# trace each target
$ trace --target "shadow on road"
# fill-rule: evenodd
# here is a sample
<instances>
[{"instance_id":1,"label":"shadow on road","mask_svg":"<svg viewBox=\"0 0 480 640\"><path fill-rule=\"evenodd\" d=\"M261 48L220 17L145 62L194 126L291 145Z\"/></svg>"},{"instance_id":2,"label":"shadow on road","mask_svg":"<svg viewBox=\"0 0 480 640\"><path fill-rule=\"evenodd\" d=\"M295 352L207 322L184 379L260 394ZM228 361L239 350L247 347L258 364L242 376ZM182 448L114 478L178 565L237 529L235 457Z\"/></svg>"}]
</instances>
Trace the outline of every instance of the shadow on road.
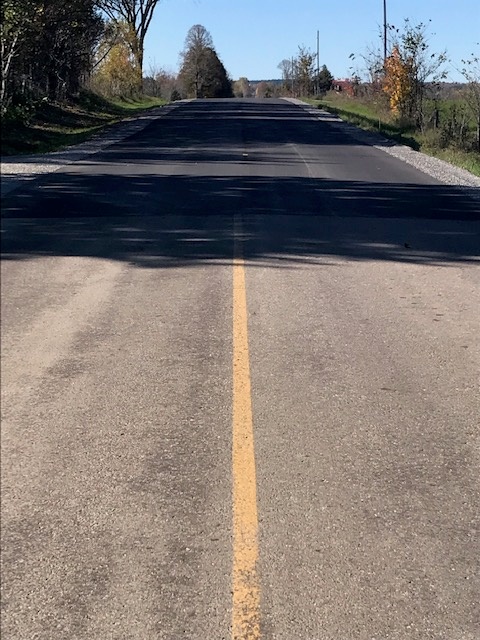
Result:
<instances>
[{"instance_id":1,"label":"shadow on road","mask_svg":"<svg viewBox=\"0 0 480 640\"><path fill-rule=\"evenodd\" d=\"M270 261L271 265L317 260L323 256L335 256L360 260L391 260L440 264L475 260L480 254L480 207L456 188L440 186L398 185L287 178L280 181L275 178L118 176L104 175L93 178L79 175L55 174L44 180L40 188L25 190L8 198L3 210L2 245L4 259L28 259L43 255L86 256L125 261L139 266L162 267L213 261L230 261L232 256L233 216L242 213L245 236L245 255L250 260Z\"/></svg>"},{"instance_id":2,"label":"shadow on road","mask_svg":"<svg viewBox=\"0 0 480 640\"><path fill-rule=\"evenodd\" d=\"M205 107L201 101L175 109L174 115L160 119L143 132L109 148L85 162L40 178L37 182L5 197L3 204L2 245L4 259L22 260L43 256L86 256L125 261L140 267L162 267L232 261L233 215L241 213L244 223L244 253L253 265L257 261L274 266L288 266L335 257L359 260L387 260L441 264L475 261L480 253L480 203L461 190L445 185L351 180L305 177L305 164L300 154L291 152L291 145L334 145L340 152L313 153L307 163L336 164L351 156L347 145L354 146L358 163L370 149L324 123L312 119L307 112L282 101L270 102L267 110L258 102L234 103L222 100ZM240 154L238 140L244 140L248 154Z\"/></svg>"}]
</instances>

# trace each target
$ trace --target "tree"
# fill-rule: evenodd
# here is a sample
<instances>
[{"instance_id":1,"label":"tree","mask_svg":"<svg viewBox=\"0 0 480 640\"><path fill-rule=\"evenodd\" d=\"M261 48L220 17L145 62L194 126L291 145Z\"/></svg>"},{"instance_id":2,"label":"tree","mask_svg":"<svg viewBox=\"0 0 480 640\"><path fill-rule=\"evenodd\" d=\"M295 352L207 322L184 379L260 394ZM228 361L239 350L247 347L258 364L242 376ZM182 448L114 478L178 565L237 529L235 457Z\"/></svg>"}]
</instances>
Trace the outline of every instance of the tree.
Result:
<instances>
[{"instance_id":1,"label":"tree","mask_svg":"<svg viewBox=\"0 0 480 640\"><path fill-rule=\"evenodd\" d=\"M194 97L232 97L232 83L226 71L215 50L210 33L201 25L194 25L187 34L184 49L181 54L182 66L179 75L179 80L184 87L187 95Z\"/></svg>"},{"instance_id":2,"label":"tree","mask_svg":"<svg viewBox=\"0 0 480 640\"><path fill-rule=\"evenodd\" d=\"M379 47L373 44L368 46L364 52L359 56L363 61L362 69L351 67L350 68L354 75L365 76L372 89L377 92L381 90L384 74L384 64L385 60ZM353 60L356 58L355 54L350 54L349 58Z\"/></svg>"},{"instance_id":3,"label":"tree","mask_svg":"<svg viewBox=\"0 0 480 640\"><path fill-rule=\"evenodd\" d=\"M282 72L283 90L293 92L294 63L293 59L283 59L279 64L277 68Z\"/></svg>"},{"instance_id":4,"label":"tree","mask_svg":"<svg viewBox=\"0 0 480 640\"><path fill-rule=\"evenodd\" d=\"M130 39L129 44L131 52L135 59L136 66L140 71L140 80L143 72L144 52L144 46L145 38L153 16L154 11L159 1L160 0L96 0L98 7L107 14L110 19L116 22L123 22L128 25L130 33Z\"/></svg>"},{"instance_id":5,"label":"tree","mask_svg":"<svg viewBox=\"0 0 480 640\"><path fill-rule=\"evenodd\" d=\"M115 29L106 29L106 35L99 47L97 53L98 62L95 73L92 77L92 85L95 90L107 96L132 96L138 91L141 78L137 63L131 51L130 42L130 27L125 23L119 23L112 25Z\"/></svg>"},{"instance_id":6,"label":"tree","mask_svg":"<svg viewBox=\"0 0 480 640\"><path fill-rule=\"evenodd\" d=\"M103 28L103 21L95 8L95 0L2 0L1 46L2 50L2 110L12 101L25 102L34 98L47 96L53 100L78 92L82 81L91 69L94 50Z\"/></svg>"},{"instance_id":7,"label":"tree","mask_svg":"<svg viewBox=\"0 0 480 640\"><path fill-rule=\"evenodd\" d=\"M475 121L476 129L476 143L477 149L480 153L480 55L471 53L470 59L462 60L463 66L461 72L467 83L464 93L466 103Z\"/></svg>"},{"instance_id":8,"label":"tree","mask_svg":"<svg viewBox=\"0 0 480 640\"><path fill-rule=\"evenodd\" d=\"M392 56L394 51L396 59L387 56L387 62L390 58L390 68L386 67L384 71L388 81L388 73L398 73L397 90L399 82L403 83L400 99L398 106L400 115L409 119L417 126L423 129L424 125L424 105L427 92L427 81L430 85L437 83L445 77L445 72L442 68L447 59L446 52L436 53L431 53L426 32L427 27L423 22L413 26L409 20L405 19L403 29L396 29L392 26L388 27L392 34ZM395 92L395 81L392 86Z\"/></svg>"},{"instance_id":9,"label":"tree","mask_svg":"<svg viewBox=\"0 0 480 640\"><path fill-rule=\"evenodd\" d=\"M258 98L267 98L271 97L271 89L269 85L266 81L262 81L258 83L258 84L255 91L255 97Z\"/></svg>"},{"instance_id":10,"label":"tree","mask_svg":"<svg viewBox=\"0 0 480 640\"><path fill-rule=\"evenodd\" d=\"M40 7L39 15L40 19L39 37L37 41L38 50L36 62L43 62L46 73L46 90L48 96L52 101L67 94L76 94L79 90L82 79L89 71L92 65L93 51L98 40L103 30L103 21L95 9L94 0L44 0L39 3ZM42 73L41 67L37 72Z\"/></svg>"},{"instance_id":11,"label":"tree","mask_svg":"<svg viewBox=\"0 0 480 640\"><path fill-rule=\"evenodd\" d=\"M172 96L177 88L177 75L172 72L160 67L156 67L153 63L149 68L148 76L144 77L143 83L143 87L145 94L163 98L167 100L172 100ZM180 99L179 95L176 99Z\"/></svg>"},{"instance_id":12,"label":"tree","mask_svg":"<svg viewBox=\"0 0 480 640\"><path fill-rule=\"evenodd\" d=\"M295 65L296 85L300 95L305 96L312 95L314 83L314 66L316 55L303 46L299 48L299 53L297 58L295 61Z\"/></svg>"},{"instance_id":13,"label":"tree","mask_svg":"<svg viewBox=\"0 0 480 640\"><path fill-rule=\"evenodd\" d=\"M323 65L318 74L316 83L319 95L323 95L332 88L334 78L326 66L327 65Z\"/></svg>"},{"instance_id":14,"label":"tree","mask_svg":"<svg viewBox=\"0 0 480 640\"><path fill-rule=\"evenodd\" d=\"M223 64L219 58L214 48L209 47L206 51L206 74L203 89L203 95L207 98L227 98L233 96L232 87L232 82Z\"/></svg>"},{"instance_id":15,"label":"tree","mask_svg":"<svg viewBox=\"0 0 480 640\"><path fill-rule=\"evenodd\" d=\"M241 98L250 96L250 85L248 80L246 77L242 77L233 84L233 91L235 96Z\"/></svg>"},{"instance_id":16,"label":"tree","mask_svg":"<svg viewBox=\"0 0 480 640\"><path fill-rule=\"evenodd\" d=\"M0 41L1 47L1 82L0 97L2 114L5 112L12 98L12 93L9 81L15 68L15 59L33 18L35 6L32 0L2 0L1 7Z\"/></svg>"},{"instance_id":17,"label":"tree","mask_svg":"<svg viewBox=\"0 0 480 640\"><path fill-rule=\"evenodd\" d=\"M284 59L278 64L278 68L282 73L282 86L280 90L295 96L312 96L316 87L319 88L320 93L324 93L330 89L334 78L324 64L322 68L318 74L315 68L316 55L304 46L299 46L297 56L290 59ZM278 93L278 89L276 90L272 89L272 93Z\"/></svg>"},{"instance_id":18,"label":"tree","mask_svg":"<svg viewBox=\"0 0 480 640\"><path fill-rule=\"evenodd\" d=\"M410 104L413 88L412 77L413 71L412 67L413 63L411 58L404 61L397 46L395 46L390 54L385 61L383 88L389 99L390 108L393 113L397 115L406 115Z\"/></svg>"},{"instance_id":19,"label":"tree","mask_svg":"<svg viewBox=\"0 0 480 640\"><path fill-rule=\"evenodd\" d=\"M209 32L201 25L198 24L191 27L187 34L185 41L184 49L181 54L183 62L182 67L179 74L186 89L189 94L197 98L203 96L203 88L206 81L207 67L207 49L213 49L213 41Z\"/></svg>"}]
</instances>

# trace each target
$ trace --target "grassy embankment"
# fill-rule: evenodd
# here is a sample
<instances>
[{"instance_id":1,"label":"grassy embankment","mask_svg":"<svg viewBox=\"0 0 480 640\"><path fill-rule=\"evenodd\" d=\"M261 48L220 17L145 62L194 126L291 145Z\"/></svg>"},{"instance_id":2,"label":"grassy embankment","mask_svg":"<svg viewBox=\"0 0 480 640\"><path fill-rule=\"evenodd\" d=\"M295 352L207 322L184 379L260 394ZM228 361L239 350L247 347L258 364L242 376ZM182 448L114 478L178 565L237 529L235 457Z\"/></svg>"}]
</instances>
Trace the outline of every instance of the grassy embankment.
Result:
<instances>
[{"instance_id":1,"label":"grassy embankment","mask_svg":"<svg viewBox=\"0 0 480 640\"><path fill-rule=\"evenodd\" d=\"M424 134L411 128L401 127L383 107L373 102L332 93L320 100L307 100L317 106L337 115L344 120L365 130L379 132L385 137L395 140L416 150L441 159L467 170L476 176L480 176L480 154L474 151L468 151L452 147L441 148L431 131ZM446 101L442 108L446 109L451 105Z\"/></svg>"},{"instance_id":2,"label":"grassy embankment","mask_svg":"<svg viewBox=\"0 0 480 640\"><path fill-rule=\"evenodd\" d=\"M83 92L77 100L66 103L51 103L43 100L37 107L33 115L25 122L2 117L1 132L1 155L9 155L42 153L62 149L71 145L80 143L90 138L104 128L118 122L127 117L164 104L164 100L145 96L132 99L107 100L95 94Z\"/></svg>"}]
</instances>

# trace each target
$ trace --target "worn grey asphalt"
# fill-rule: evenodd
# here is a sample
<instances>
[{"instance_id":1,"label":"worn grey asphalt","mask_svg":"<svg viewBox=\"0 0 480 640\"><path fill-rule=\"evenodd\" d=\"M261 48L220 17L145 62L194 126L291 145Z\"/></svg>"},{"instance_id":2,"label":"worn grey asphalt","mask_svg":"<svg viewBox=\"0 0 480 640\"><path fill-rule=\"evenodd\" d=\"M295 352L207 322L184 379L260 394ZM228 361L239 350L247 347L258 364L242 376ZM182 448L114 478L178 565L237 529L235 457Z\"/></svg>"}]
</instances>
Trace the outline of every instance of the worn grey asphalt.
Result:
<instances>
[{"instance_id":1,"label":"worn grey asphalt","mask_svg":"<svg viewBox=\"0 0 480 640\"><path fill-rule=\"evenodd\" d=\"M253 101L196 101L181 106L143 131L9 195L2 203L2 637L10 640L163 639L217 640L230 637L231 598L232 301L233 216L243 219L258 500L261 598L261 637L267 640L478 640L480 636L479 528L480 398L480 212L478 202L330 125L289 102Z\"/></svg>"}]
</instances>

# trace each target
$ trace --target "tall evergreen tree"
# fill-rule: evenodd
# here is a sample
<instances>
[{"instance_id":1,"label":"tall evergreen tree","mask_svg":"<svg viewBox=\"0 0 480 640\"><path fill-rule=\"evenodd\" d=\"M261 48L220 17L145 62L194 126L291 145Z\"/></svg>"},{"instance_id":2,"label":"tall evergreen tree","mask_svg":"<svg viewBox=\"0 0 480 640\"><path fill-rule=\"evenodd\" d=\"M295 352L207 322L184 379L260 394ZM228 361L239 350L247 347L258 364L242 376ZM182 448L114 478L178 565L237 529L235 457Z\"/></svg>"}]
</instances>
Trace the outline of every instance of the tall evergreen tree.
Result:
<instances>
[{"instance_id":1,"label":"tall evergreen tree","mask_svg":"<svg viewBox=\"0 0 480 640\"><path fill-rule=\"evenodd\" d=\"M179 76L179 80L184 87L188 96L200 98L205 97L232 97L232 83L224 66L216 53L210 33L201 25L194 25L188 32L185 42L185 47L181 54L183 61Z\"/></svg>"},{"instance_id":2,"label":"tall evergreen tree","mask_svg":"<svg viewBox=\"0 0 480 640\"><path fill-rule=\"evenodd\" d=\"M318 91L320 95L324 95L328 91L330 90L333 84L333 80L334 80L333 76L328 69L326 65L323 65L318 73L317 82Z\"/></svg>"}]
</instances>

